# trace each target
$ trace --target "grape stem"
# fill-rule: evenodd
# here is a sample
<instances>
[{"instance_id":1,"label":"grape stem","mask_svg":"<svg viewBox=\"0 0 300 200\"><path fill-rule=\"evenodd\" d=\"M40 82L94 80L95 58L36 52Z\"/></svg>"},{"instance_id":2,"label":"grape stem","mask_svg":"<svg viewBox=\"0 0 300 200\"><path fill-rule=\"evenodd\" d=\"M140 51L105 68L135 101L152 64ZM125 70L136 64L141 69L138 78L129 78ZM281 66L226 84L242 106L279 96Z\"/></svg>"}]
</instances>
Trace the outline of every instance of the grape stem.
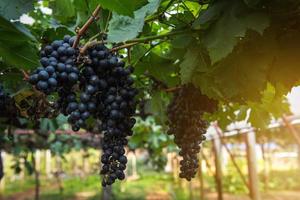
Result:
<instances>
[{"instance_id":1,"label":"grape stem","mask_svg":"<svg viewBox=\"0 0 300 200\"><path fill-rule=\"evenodd\" d=\"M127 50L127 54L128 62L131 66L131 47L128 47Z\"/></svg>"},{"instance_id":2,"label":"grape stem","mask_svg":"<svg viewBox=\"0 0 300 200\"><path fill-rule=\"evenodd\" d=\"M129 48L137 44L139 44L139 42L134 42L126 44L119 46L115 47L109 50L112 52L120 50L120 49Z\"/></svg>"},{"instance_id":3,"label":"grape stem","mask_svg":"<svg viewBox=\"0 0 300 200\"><path fill-rule=\"evenodd\" d=\"M104 44L107 42L103 41L91 40L93 41L91 41L87 43L81 48L80 49L80 54L83 55L86 51L88 49L99 44Z\"/></svg>"},{"instance_id":4,"label":"grape stem","mask_svg":"<svg viewBox=\"0 0 300 200\"><path fill-rule=\"evenodd\" d=\"M163 89L164 92L174 92L180 89L181 88L179 85L178 87L174 87Z\"/></svg>"},{"instance_id":5,"label":"grape stem","mask_svg":"<svg viewBox=\"0 0 300 200\"><path fill-rule=\"evenodd\" d=\"M76 48L79 43L81 36L86 32L88 28L92 23L98 19L98 16L101 9L100 5L98 5L93 12L91 16L82 27L82 29L81 27L77 33L77 36L75 42L74 40L73 48Z\"/></svg>"},{"instance_id":6,"label":"grape stem","mask_svg":"<svg viewBox=\"0 0 300 200\"><path fill-rule=\"evenodd\" d=\"M25 70L21 69L22 74L23 72L24 80L28 80L29 79L29 75Z\"/></svg>"}]
</instances>

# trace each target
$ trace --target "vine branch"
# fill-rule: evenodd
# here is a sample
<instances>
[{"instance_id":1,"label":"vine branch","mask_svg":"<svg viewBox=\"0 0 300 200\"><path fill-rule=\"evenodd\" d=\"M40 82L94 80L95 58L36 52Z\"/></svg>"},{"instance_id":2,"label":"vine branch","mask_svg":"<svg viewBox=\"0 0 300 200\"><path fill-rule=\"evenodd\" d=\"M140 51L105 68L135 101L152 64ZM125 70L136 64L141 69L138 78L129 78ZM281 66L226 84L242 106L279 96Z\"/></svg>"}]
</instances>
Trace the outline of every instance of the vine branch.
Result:
<instances>
[{"instance_id":1,"label":"vine branch","mask_svg":"<svg viewBox=\"0 0 300 200\"><path fill-rule=\"evenodd\" d=\"M145 43L154 40L159 39L163 39L168 38L172 36L183 34L190 33L198 32L198 30L182 30L178 31L173 31L163 34L159 35L155 35L141 38L137 38L135 39L129 40L123 43L124 44L111 49L111 51L117 51L121 49L130 47L140 43Z\"/></svg>"},{"instance_id":2,"label":"vine branch","mask_svg":"<svg viewBox=\"0 0 300 200\"><path fill-rule=\"evenodd\" d=\"M99 4L93 12L92 15L77 33L76 39L73 45L73 48L76 48L79 42L81 37L87 30L90 25L95 21L96 21L97 17L99 14L101 8Z\"/></svg>"},{"instance_id":3,"label":"vine branch","mask_svg":"<svg viewBox=\"0 0 300 200\"><path fill-rule=\"evenodd\" d=\"M191 32L195 32L195 30L182 30L178 31L171 31L167 33L158 35L149 36L141 38L138 38L126 41L125 44L130 43L136 42L140 43L144 43L152 40L158 39L169 38L167 37L178 35L187 33Z\"/></svg>"},{"instance_id":4,"label":"vine branch","mask_svg":"<svg viewBox=\"0 0 300 200\"><path fill-rule=\"evenodd\" d=\"M140 42L133 42L131 43L126 44L119 46L115 47L110 50L112 52L120 50L120 49L129 48L132 46L133 46L139 43Z\"/></svg>"},{"instance_id":5,"label":"vine branch","mask_svg":"<svg viewBox=\"0 0 300 200\"><path fill-rule=\"evenodd\" d=\"M128 48L132 46L136 45L140 43L145 43L153 40L160 39L166 39L172 36L173 36L190 33L196 33L200 31L201 30L197 30L189 29L187 30L171 31L167 33L145 37L129 40L123 43L120 43L122 44L109 50L112 52L117 51L121 49ZM95 41L95 40L85 44L83 48L82 47L80 51L83 55L85 51L89 48L94 46L98 44L104 44L107 42L105 41Z\"/></svg>"}]
</instances>

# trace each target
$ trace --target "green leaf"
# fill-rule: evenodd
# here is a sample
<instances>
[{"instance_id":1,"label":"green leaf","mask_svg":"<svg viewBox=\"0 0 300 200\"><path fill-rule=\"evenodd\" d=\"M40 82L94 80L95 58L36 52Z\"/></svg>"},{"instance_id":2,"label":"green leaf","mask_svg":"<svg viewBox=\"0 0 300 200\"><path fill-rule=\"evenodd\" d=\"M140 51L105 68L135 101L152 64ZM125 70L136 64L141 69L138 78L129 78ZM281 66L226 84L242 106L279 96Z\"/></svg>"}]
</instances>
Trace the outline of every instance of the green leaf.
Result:
<instances>
[{"instance_id":1,"label":"green leaf","mask_svg":"<svg viewBox=\"0 0 300 200\"><path fill-rule=\"evenodd\" d=\"M199 47L195 46L188 48L188 49L184 57L184 59L182 63L180 65L180 72L182 84L185 84L192 81L192 77L193 77L195 73L207 72L208 68L208 66L205 60L203 52Z\"/></svg>"},{"instance_id":2,"label":"green leaf","mask_svg":"<svg viewBox=\"0 0 300 200\"><path fill-rule=\"evenodd\" d=\"M270 113L264 110L262 110L258 107L254 106L256 107L252 107L251 110L249 118L249 123L250 121L251 125L257 128L266 128L268 125L270 121Z\"/></svg>"},{"instance_id":3,"label":"green leaf","mask_svg":"<svg viewBox=\"0 0 300 200\"><path fill-rule=\"evenodd\" d=\"M40 121L40 127L42 131L55 131L58 127L58 125L56 121L54 120L49 119L45 118L42 118Z\"/></svg>"},{"instance_id":4,"label":"green leaf","mask_svg":"<svg viewBox=\"0 0 300 200\"><path fill-rule=\"evenodd\" d=\"M39 65L38 56L38 51L34 43L35 42L34 38L26 28L22 25L18 23L12 23L1 17L0 18L0 57L2 57L3 61L15 67L25 69L30 69L35 67Z\"/></svg>"},{"instance_id":5,"label":"green leaf","mask_svg":"<svg viewBox=\"0 0 300 200\"><path fill-rule=\"evenodd\" d=\"M184 34L183 35L179 35L174 37L171 42L172 46L172 48L186 48L193 42L198 42L191 36L193 35Z\"/></svg>"},{"instance_id":6,"label":"green leaf","mask_svg":"<svg viewBox=\"0 0 300 200\"><path fill-rule=\"evenodd\" d=\"M16 71L10 71L12 72L8 72L1 74L0 75L0 81L3 85L5 89L9 89L8 92L10 92L11 96L14 96L14 92L20 91L20 88L26 87L26 84L24 84L24 79L23 81L24 76L20 73Z\"/></svg>"},{"instance_id":7,"label":"green leaf","mask_svg":"<svg viewBox=\"0 0 300 200\"><path fill-rule=\"evenodd\" d=\"M165 96L164 93L163 93L159 91L155 91L151 96L151 100L147 102L145 107L146 113L152 113L158 123L164 125L167 119L166 113L166 109L168 102L168 96Z\"/></svg>"},{"instance_id":8,"label":"green leaf","mask_svg":"<svg viewBox=\"0 0 300 200\"><path fill-rule=\"evenodd\" d=\"M177 82L179 81L177 76L173 76L173 73L177 71L178 67L174 65L173 60L165 58L154 53L149 53L148 55L143 57L136 65L135 75L139 75L146 74L146 75L154 77L158 80L162 81L165 84L169 86L174 86L179 83Z\"/></svg>"},{"instance_id":9,"label":"green leaf","mask_svg":"<svg viewBox=\"0 0 300 200\"><path fill-rule=\"evenodd\" d=\"M221 61L210 67L208 72L202 73L194 73L193 78L193 83L200 88L203 93L213 98L223 99L227 101L244 102L248 100L257 101L261 100L261 93L265 88L268 81L270 67L274 61L274 53L273 49L276 48L273 38L266 34L262 36L258 33L253 31L248 33L244 39L234 50L234 51Z\"/></svg>"},{"instance_id":10,"label":"green leaf","mask_svg":"<svg viewBox=\"0 0 300 200\"><path fill-rule=\"evenodd\" d=\"M63 38L65 34L66 35L74 35L74 32L70 31L70 29L68 27L64 26L58 26L54 28L49 28L44 31L43 36L45 38L49 41L51 41Z\"/></svg>"},{"instance_id":11,"label":"green leaf","mask_svg":"<svg viewBox=\"0 0 300 200\"><path fill-rule=\"evenodd\" d=\"M55 141L56 137L57 136L53 133L51 133L48 137L47 142L50 143L54 141Z\"/></svg>"},{"instance_id":12,"label":"green leaf","mask_svg":"<svg viewBox=\"0 0 300 200\"><path fill-rule=\"evenodd\" d=\"M65 23L73 19L76 15L75 7L72 0L60 0L58 1L52 1L50 4L50 6L53 10L53 14L55 18L64 23Z\"/></svg>"},{"instance_id":13,"label":"green leaf","mask_svg":"<svg viewBox=\"0 0 300 200\"><path fill-rule=\"evenodd\" d=\"M108 41L111 42L122 42L131 39L135 38L143 29L145 17L154 13L155 13L160 4L160 0L149 0L149 3L138 10L134 12L134 17L124 16L125 15L120 15L114 12L110 21L108 29L109 29L108 36Z\"/></svg>"},{"instance_id":14,"label":"green leaf","mask_svg":"<svg viewBox=\"0 0 300 200\"><path fill-rule=\"evenodd\" d=\"M0 16L0 28L1 40L8 40L13 38L13 41L10 42L16 42L30 40L36 41L35 37L31 34L29 30L22 24L17 22L11 22L8 20Z\"/></svg>"},{"instance_id":15,"label":"green leaf","mask_svg":"<svg viewBox=\"0 0 300 200\"><path fill-rule=\"evenodd\" d=\"M30 11L34 9L33 3L34 5L35 0L1 0L0 3L0 15L9 20L12 19L18 19L21 15Z\"/></svg>"},{"instance_id":16,"label":"green leaf","mask_svg":"<svg viewBox=\"0 0 300 200\"><path fill-rule=\"evenodd\" d=\"M282 113L289 113L289 104L285 96L281 94L278 95L277 93L278 93L276 89L272 84L268 83L262 95L261 102L260 107L261 105L261 110L263 109L270 113L275 117L278 118L278 117L282 117Z\"/></svg>"},{"instance_id":17,"label":"green leaf","mask_svg":"<svg viewBox=\"0 0 300 200\"><path fill-rule=\"evenodd\" d=\"M215 3L211 4L207 10L203 10L202 13L201 11L198 17L193 24L193 28L198 29L202 29L206 28L212 23L218 19L222 13L226 5L226 1L216 1Z\"/></svg>"},{"instance_id":18,"label":"green leaf","mask_svg":"<svg viewBox=\"0 0 300 200\"><path fill-rule=\"evenodd\" d=\"M59 127L63 127L62 126L67 123L67 117L62 114L60 114L55 118L57 119L55 119L57 124L58 124Z\"/></svg>"},{"instance_id":19,"label":"green leaf","mask_svg":"<svg viewBox=\"0 0 300 200\"><path fill-rule=\"evenodd\" d=\"M300 39L299 35L300 31L299 29L293 29L285 31L285 33L276 38L273 42L277 44L276 59L274 59L269 72L269 81L275 86L277 91L284 85L285 89L284 93L289 92L289 90L299 82L300 64L300 44L299 46ZM274 51L275 48L271 49Z\"/></svg>"},{"instance_id":20,"label":"green leaf","mask_svg":"<svg viewBox=\"0 0 300 200\"><path fill-rule=\"evenodd\" d=\"M250 10L244 3L239 0L233 1L228 1L226 6L221 9L227 9L218 19L217 21L210 26L203 36L203 44L207 47L211 60L213 64L219 61L224 58L231 53L233 49L239 40L245 36L247 30L253 30L258 32L262 34L265 29L269 24L269 17L264 13ZM210 8L206 11L209 12Z\"/></svg>"},{"instance_id":21,"label":"green leaf","mask_svg":"<svg viewBox=\"0 0 300 200\"><path fill-rule=\"evenodd\" d=\"M167 22L176 26L177 29L185 27L190 24L194 21L194 17L192 13L190 12L184 11L186 12L181 13L177 13L172 15L171 16L168 20Z\"/></svg>"},{"instance_id":22,"label":"green leaf","mask_svg":"<svg viewBox=\"0 0 300 200\"><path fill-rule=\"evenodd\" d=\"M115 12L121 15L132 16L133 16L134 11L135 11L140 8L146 4L147 4L147 0L98 0L99 3L102 7Z\"/></svg>"},{"instance_id":23,"label":"green leaf","mask_svg":"<svg viewBox=\"0 0 300 200\"><path fill-rule=\"evenodd\" d=\"M107 27L112 16L111 15L111 11L103 9L102 11L101 9L99 22L100 26L100 29L104 31L106 27Z\"/></svg>"},{"instance_id":24,"label":"green leaf","mask_svg":"<svg viewBox=\"0 0 300 200\"><path fill-rule=\"evenodd\" d=\"M239 110L237 115L236 120L239 121L245 120L247 116L247 112L249 108L247 106L241 105L240 107L239 105Z\"/></svg>"},{"instance_id":25,"label":"green leaf","mask_svg":"<svg viewBox=\"0 0 300 200\"><path fill-rule=\"evenodd\" d=\"M132 47L131 58L131 62L134 63L138 63L140 60L141 59L144 57L147 52L147 48L143 45L142 44L138 44Z\"/></svg>"}]
</instances>

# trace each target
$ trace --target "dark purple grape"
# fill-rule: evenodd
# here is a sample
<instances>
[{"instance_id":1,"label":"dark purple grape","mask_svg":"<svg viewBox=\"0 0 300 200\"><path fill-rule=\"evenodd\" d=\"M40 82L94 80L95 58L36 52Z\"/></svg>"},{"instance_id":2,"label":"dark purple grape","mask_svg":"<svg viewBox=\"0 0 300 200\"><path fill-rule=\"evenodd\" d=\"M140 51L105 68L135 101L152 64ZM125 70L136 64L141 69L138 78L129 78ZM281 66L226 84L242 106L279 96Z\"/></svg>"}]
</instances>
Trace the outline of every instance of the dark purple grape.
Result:
<instances>
[{"instance_id":1,"label":"dark purple grape","mask_svg":"<svg viewBox=\"0 0 300 200\"><path fill-rule=\"evenodd\" d=\"M39 80L48 80L49 76L48 72L44 70L43 70L39 72L38 75Z\"/></svg>"}]
</instances>

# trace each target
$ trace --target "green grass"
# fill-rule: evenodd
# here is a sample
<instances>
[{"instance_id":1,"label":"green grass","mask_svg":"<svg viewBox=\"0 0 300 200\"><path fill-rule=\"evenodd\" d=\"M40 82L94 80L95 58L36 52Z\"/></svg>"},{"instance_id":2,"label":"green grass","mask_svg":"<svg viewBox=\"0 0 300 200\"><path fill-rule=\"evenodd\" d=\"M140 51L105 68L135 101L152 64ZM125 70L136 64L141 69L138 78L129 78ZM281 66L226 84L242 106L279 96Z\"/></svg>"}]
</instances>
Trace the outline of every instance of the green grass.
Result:
<instances>
[{"instance_id":1,"label":"green grass","mask_svg":"<svg viewBox=\"0 0 300 200\"><path fill-rule=\"evenodd\" d=\"M274 190L300 190L300 184L299 180L300 174L300 170L290 170L288 171L272 171L270 174L268 184L269 189ZM261 182L263 182L263 177L261 174L260 177Z\"/></svg>"},{"instance_id":2,"label":"green grass","mask_svg":"<svg viewBox=\"0 0 300 200\"><path fill-rule=\"evenodd\" d=\"M76 194L77 193L86 192L90 192L95 193L98 191L102 192L101 191L100 183L100 179L99 176L94 175L92 176L88 176L84 178L75 177L67 178L63 180L63 186L64 188L62 196L58 188L56 188L42 193L41 198L43 200L58 199L56 200L63 199L73 199Z\"/></svg>"},{"instance_id":3,"label":"green grass","mask_svg":"<svg viewBox=\"0 0 300 200\"><path fill-rule=\"evenodd\" d=\"M22 180L10 181L6 181L5 185L5 189L4 194L6 196L10 196L16 193L23 192L28 190L32 188L34 188L35 184L34 179L30 178L25 179L27 180L20 181Z\"/></svg>"},{"instance_id":4,"label":"green grass","mask_svg":"<svg viewBox=\"0 0 300 200\"><path fill-rule=\"evenodd\" d=\"M170 174L146 170L142 173L140 173L140 178L136 180L125 181L121 182L117 181L113 186L113 195L115 200L140 200L145 199L148 194L153 193L160 193L169 194L172 199L188 199L189 193L187 188L180 188L178 184L175 184ZM89 198L89 200L93 200L100 199L101 189L99 176L95 175L91 175L84 178L74 177L65 178L63 181L64 190L61 196L59 190L56 186L55 179L49 180L41 179L42 189L41 200L49 200L53 199L60 200L68 200L75 199L75 196L80 194L82 195L86 194ZM290 171L277 171L271 172L269 182L270 190L300 190L300 182L298 182L296 177L300 177L300 170L292 170ZM245 190L243 184L237 174L233 175L227 175L223 177L223 181L224 191L235 194L240 193L240 194L245 193ZM6 186L4 196L10 196L16 193L28 190L34 188L34 181L32 178L28 178L24 181L6 182ZM207 190L214 191L214 178L205 176L205 187ZM195 196L199 195L198 192L194 192ZM198 191L198 188L194 188L195 191Z\"/></svg>"},{"instance_id":5,"label":"green grass","mask_svg":"<svg viewBox=\"0 0 300 200\"><path fill-rule=\"evenodd\" d=\"M140 179L133 181L127 181L126 183L118 182L113 188L113 192L116 199L124 200L137 199L144 199L148 193L153 192L166 192L168 188L167 188L169 184L172 184L172 180L170 176L166 174L158 174L154 172L148 172L140 176ZM121 191L121 187L122 188L124 192Z\"/></svg>"},{"instance_id":6,"label":"green grass","mask_svg":"<svg viewBox=\"0 0 300 200\"><path fill-rule=\"evenodd\" d=\"M145 199L148 193L157 192L171 193L179 199L186 199L184 193L172 184L172 177L167 174L162 174L155 172L146 172L137 180L122 182L116 182L113 186L113 193L114 199L123 200L138 200ZM63 183L65 189L64 190L63 195L60 195L58 189L52 189L48 191L42 193L41 200L59 199L73 199L77 193L84 192L88 193L89 191L91 194L96 193L89 200L99 199L101 194L101 190L99 177L95 175L92 176L89 176L83 179L77 178L73 178L65 179Z\"/></svg>"}]
</instances>

